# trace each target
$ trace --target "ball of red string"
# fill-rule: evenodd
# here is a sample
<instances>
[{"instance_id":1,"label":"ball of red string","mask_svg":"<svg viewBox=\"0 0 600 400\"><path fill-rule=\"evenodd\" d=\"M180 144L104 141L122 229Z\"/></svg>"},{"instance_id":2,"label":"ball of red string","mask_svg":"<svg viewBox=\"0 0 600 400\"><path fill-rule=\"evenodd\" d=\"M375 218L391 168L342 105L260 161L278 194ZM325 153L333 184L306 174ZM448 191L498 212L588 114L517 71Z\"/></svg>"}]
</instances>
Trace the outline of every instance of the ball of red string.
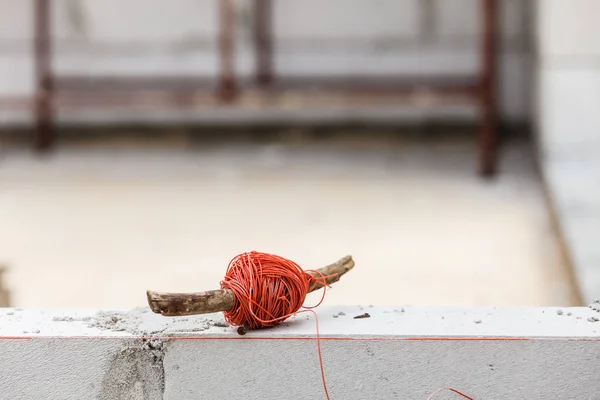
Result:
<instances>
[{"instance_id":1,"label":"ball of red string","mask_svg":"<svg viewBox=\"0 0 600 400\"><path fill-rule=\"evenodd\" d=\"M315 278L305 272L302 268L292 261L276 255L254 251L241 254L233 258L229 264L224 279L221 283L221 289L230 289L234 295L234 304L231 310L224 312L224 317L229 324L236 326L246 326L252 329L269 327L277 325L298 311L302 306L311 285L315 283Z\"/></svg>"}]
</instances>

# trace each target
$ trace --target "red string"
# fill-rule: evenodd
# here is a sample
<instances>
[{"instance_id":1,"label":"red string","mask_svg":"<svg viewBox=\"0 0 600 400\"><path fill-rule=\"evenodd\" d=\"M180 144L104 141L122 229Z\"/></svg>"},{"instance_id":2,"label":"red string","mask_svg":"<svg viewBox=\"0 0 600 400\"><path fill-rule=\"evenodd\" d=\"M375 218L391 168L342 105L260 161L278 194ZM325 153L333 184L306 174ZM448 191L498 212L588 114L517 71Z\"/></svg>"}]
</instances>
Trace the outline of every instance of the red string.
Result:
<instances>
[{"instance_id":1,"label":"red string","mask_svg":"<svg viewBox=\"0 0 600 400\"><path fill-rule=\"evenodd\" d=\"M241 254L233 258L230 262L221 285L221 289L230 289L234 294L234 304L231 310L224 312L224 317L229 324L236 326L246 326L252 329L271 327L279 324L291 316L299 312L312 312L316 319L317 329L317 344L322 380L326 398L330 400L325 379L321 348L317 314L311 309L320 305L324 299L327 286L326 277L315 271L305 271L293 261L271 254L252 251ZM307 293L317 284L323 285L324 289L321 299L315 306L303 306ZM306 272L316 272L321 275L317 279ZM302 306L306 310L299 311Z\"/></svg>"},{"instance_id":2,"label":"red string","mask_svg":"<svg viewBox=\"0 0 600 400\"><path fill-rule=\"evenodd\" d=\"M224 279L221 283L221 289L230 289L234 294L234 304L231 310L224 312L225 320L232 325L237 326L243 325L253 329L263 328L275 326L296 313L303 305L305 298L311 287L318 283L325 285L325 277L314 278L292 261L276 255L257 252L247 252L234 257L229 264ZM325 294L317 305L303 308L314 308L321 304Z\"/></svg>"},{"instance_id":3,"label":"red string","mask_svg":"<svg viewBox=\"0 0 600 400\"><path fill-rule=\"evenodd\" d=\"M474 400L474 399L461 392L458 391L458 390L451 388L440 388L430 395L427 400L432 400L436 395L442 391L447 390L454 393L459 395L464 398L468 400Z\"/></svg>"}]
</instances>

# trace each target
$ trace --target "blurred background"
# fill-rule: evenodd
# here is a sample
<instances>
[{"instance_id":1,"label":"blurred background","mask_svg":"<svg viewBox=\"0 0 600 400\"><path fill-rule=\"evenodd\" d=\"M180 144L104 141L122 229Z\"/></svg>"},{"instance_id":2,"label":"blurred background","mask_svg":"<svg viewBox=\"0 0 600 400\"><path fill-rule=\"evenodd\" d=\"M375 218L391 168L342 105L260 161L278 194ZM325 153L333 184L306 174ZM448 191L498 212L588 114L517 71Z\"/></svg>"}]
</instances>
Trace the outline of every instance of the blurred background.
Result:
<instances>
[{"instance_id":1,"label":"blurred background","mask_svg":"<svg viewBox=\"0 0 600 400\"><path fill-rule=\"evenodd\" d=\"M145 290L190 291L217 289L231 257L248 250L271 252L292 259L307 269L323 266L351 253L357 267L327 294L326 304L401 305L580 305L600 294L600 254L592 242L600 228L598 156L600 149L600 46L593 33L600 5L596 0L327 0L170 0L0 0L0 304L21 307L98 307L125 308L146 305Z\"/></svg>"}]
</instances>

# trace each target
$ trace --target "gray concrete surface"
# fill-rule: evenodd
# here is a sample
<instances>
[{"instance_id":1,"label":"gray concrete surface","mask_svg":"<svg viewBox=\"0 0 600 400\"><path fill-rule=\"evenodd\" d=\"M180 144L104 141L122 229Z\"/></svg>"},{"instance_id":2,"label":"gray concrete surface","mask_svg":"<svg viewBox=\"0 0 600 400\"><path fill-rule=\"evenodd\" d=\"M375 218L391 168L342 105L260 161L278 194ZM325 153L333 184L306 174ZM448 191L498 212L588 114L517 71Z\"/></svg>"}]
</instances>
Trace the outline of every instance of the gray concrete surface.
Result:
<instances>
[{"instance_id":1,"label":"gray concrete surface","mask_svg":"<svg viewBox=\"0 0 600 400\"><path fill-rule=\"evenodd\" d=\"M0 384L3 398L14 400L39 398L180 400L192 398L265 399L324 399L315 339L315 320L309 313L293 317L280 327L239 336L233 327L222 327L223 319L219 315L176 318L157 316L146 308L127 311L0 309ZM425 399L440 387L453 387L476 399L526 398L543 400L561 398L595 399L598 393L600 322L587 321L600 315L598 311L587 308L396 308L356 306L318 308L323 362L331 399ZM356 320L353 316L369 311L370 318ZM450 393L440 393L435 399L456 398Z\"/></svg>"},{"instance_id":2,"label":"gray concrete surface","mask_svg":"<svg viewBox=\"0 0 600 400\"><path fill-rule=\"evenodd\" d=\"M558 248L540 184L527 145L509 142L503 154L499 179L487 182L476 177L472 139L431 141L376 138L293 142L291 132L287 140L263 144L193 144L175 139L171 145L81 145L64 143L51 157L37 158L27 150L5 150L0 159L0 261L10 267L5 277L14 307L85 307L116 308L146 305L145 290L194 291L217 288L231 257L247 250L272 252L291 258L306 268L319 267L351 253L358 265L342 284L328 292L326 304L501 305L577 305L577 299Z\"/></svg>"}]
</instances>

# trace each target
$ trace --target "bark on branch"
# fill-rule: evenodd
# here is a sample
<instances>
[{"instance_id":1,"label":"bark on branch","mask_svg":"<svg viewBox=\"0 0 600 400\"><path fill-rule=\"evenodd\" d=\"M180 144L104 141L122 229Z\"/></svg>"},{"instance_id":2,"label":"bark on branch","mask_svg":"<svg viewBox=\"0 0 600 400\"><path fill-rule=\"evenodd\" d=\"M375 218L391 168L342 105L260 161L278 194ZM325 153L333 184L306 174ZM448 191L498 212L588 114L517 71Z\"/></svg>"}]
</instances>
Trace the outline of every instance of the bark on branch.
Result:
<instances>
[{"instance_id":1,"label":"bark on branch","mask_svg":"<svg viewBox=\"0 0 600 400\"><path fill-rule=\"evenodd\" d=\"M233 307L234 301L234 295L232 291L228 289L221 289L195 293L163 293L151 291L147 291L148 304L153 312L167 316L182 316L213 313L227 311ZM354 267L354 262L351 256L346 256L335 263L319 269L315 272L308 272L312 277L319 278L325 275L327 286L340 280L340 277L349 271ZM317 290L324 286L321 284L316 284L310 288L309 292Z\"/></svg>"}]
</instances>

